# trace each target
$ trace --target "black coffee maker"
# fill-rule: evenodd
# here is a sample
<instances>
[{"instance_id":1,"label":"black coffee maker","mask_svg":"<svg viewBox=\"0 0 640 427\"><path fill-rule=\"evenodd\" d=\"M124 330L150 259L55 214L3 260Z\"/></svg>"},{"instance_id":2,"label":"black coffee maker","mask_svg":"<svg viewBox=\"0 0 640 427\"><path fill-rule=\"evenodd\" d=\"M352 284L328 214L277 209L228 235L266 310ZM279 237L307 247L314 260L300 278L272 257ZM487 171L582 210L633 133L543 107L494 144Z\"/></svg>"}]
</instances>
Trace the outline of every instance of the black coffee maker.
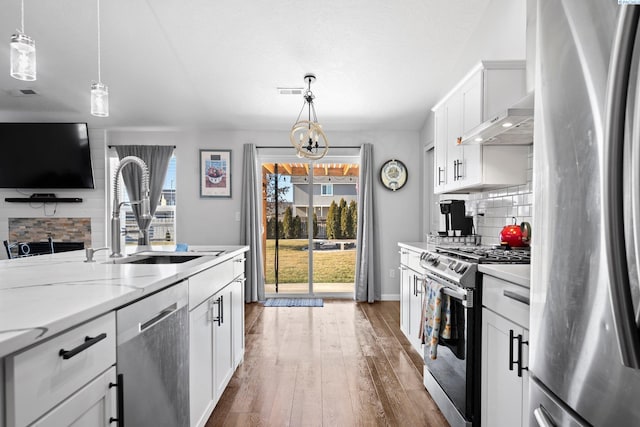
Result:
<instances>
[{"instance_id":1,"label":"black coffee maker","mask_svg":"<svg viewBox=\"0 0 640 427\"><path fill-rule=\"evenodd\" d=\"M441 235L450 235L449 231L453 231L460 230L459 234L463 236L471 235L473 232L473 218L466 216L465 204L464 200L442 200L440 203L440 210L441 214L445 215L445 226L446 230L444 232L440 232Z\"/></svg>"}]
</instances>

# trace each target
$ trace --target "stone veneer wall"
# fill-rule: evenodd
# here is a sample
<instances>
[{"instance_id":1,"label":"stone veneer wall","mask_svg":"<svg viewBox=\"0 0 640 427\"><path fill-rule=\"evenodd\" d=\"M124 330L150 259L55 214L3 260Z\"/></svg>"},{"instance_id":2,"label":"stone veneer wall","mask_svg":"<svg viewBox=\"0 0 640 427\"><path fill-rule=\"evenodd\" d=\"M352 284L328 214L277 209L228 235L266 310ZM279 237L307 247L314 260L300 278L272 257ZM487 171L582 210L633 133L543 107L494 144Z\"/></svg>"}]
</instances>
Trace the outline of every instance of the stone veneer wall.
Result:
<instances>
[{"instance_id":1,"label":"stone veneer wall","mask_svg":"<svg viewBox=\"0 0 640 427\"><path fill-rule=\"evenodd\" d=\"M91 217L75 218L53 218L41 217L39 218L8 218L9 230L9 241L33 242L44 241L50 236L56 242L84 242L85 246L91 246Z\"/></svg>"}]
</instances>

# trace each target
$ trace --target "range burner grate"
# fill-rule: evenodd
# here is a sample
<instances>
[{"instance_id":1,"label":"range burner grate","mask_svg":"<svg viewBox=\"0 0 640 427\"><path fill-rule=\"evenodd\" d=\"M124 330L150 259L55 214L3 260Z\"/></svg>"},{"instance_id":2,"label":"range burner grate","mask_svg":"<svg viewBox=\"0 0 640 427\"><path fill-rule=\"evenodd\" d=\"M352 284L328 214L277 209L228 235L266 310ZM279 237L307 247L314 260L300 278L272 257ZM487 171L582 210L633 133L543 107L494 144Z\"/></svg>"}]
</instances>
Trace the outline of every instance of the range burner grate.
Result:
<instances>
[{"instance_id":1,"label":"range burner grate","mask_svg":"<svg viewBox=\"0 0 640 427\"><path fill-rule=\"evenodd\" d=\"M484 263L509 263L530 264L530 253L529 249L524 249L520 248L514 249L507 249L500 247L477 247L464 246L460 247L437 247L437 251L448 254L455 257L473 262Z\"/></svg>"}]
</instances>

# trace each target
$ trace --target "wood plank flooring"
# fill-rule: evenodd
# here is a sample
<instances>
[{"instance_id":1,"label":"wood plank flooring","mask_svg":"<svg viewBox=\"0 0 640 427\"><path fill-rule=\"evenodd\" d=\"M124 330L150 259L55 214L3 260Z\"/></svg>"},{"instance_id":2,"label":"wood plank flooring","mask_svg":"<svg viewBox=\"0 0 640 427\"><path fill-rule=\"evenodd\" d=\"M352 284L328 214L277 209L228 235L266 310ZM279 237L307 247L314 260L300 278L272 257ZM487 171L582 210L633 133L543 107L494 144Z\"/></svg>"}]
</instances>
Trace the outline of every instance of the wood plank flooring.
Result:
<instances>
[{"instance_id":1,"label":"wood plank flooring","mask_svg":"<svg viewBox=\"0 0 640 427\"><path fill-rule=\"evenodd\" d=\"M264 307L258 303L245 305L246 350L244 360L236 372L205 427L227 426L449 426L422 384L422 359L405 338L399 328L399 303L394 301L379 302L372 304L341 300L325 300L325 307Z\"/></svg>"}]
</instances>

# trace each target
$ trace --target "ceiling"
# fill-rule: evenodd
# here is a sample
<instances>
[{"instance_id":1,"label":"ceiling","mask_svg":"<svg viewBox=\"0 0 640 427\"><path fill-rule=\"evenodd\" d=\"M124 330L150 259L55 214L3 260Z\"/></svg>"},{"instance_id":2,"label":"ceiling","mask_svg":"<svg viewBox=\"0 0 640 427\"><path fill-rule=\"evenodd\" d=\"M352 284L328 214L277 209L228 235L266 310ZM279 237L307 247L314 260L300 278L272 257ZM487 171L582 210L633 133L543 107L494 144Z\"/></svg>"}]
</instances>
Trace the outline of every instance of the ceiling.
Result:
<instances>
[{"instance_id":1,"label":"ceiling","mask_svg":"<svg viewBox=\"0 0 640 427\"><path fill-rule=\"evenodd\" d=\"M0 29L6 40L0 48L0 86L0 121L85 121L95 128L197 128L231 130L289 130L302 106L302 95L278 95L277 87L304 87L303 74L313 72L318 80L312 85L318 118L326 130L378 129L383 130L420 130L430 109L477 60L486 59L479 50L509 55L524 52L524 21L512 23L509 14L523 15L523 5L514 12L512 4L523 4L526 0L271 0L101 0L102 80L110 88L110 118L96 118L88 115L90 82L97 80L97 21L95 0L25 0L25 33L36 41L38 78L35 82L22 82L9 77L9 38L20 25L20 0L3 0ZM506 40L494 43L515 43L504 32L522 27L514 47L497 51L490 38L478 49L478 34L493 34ZM34 89L38 95L18 96L20 89Z\"/></svg>"}]
</instances>

